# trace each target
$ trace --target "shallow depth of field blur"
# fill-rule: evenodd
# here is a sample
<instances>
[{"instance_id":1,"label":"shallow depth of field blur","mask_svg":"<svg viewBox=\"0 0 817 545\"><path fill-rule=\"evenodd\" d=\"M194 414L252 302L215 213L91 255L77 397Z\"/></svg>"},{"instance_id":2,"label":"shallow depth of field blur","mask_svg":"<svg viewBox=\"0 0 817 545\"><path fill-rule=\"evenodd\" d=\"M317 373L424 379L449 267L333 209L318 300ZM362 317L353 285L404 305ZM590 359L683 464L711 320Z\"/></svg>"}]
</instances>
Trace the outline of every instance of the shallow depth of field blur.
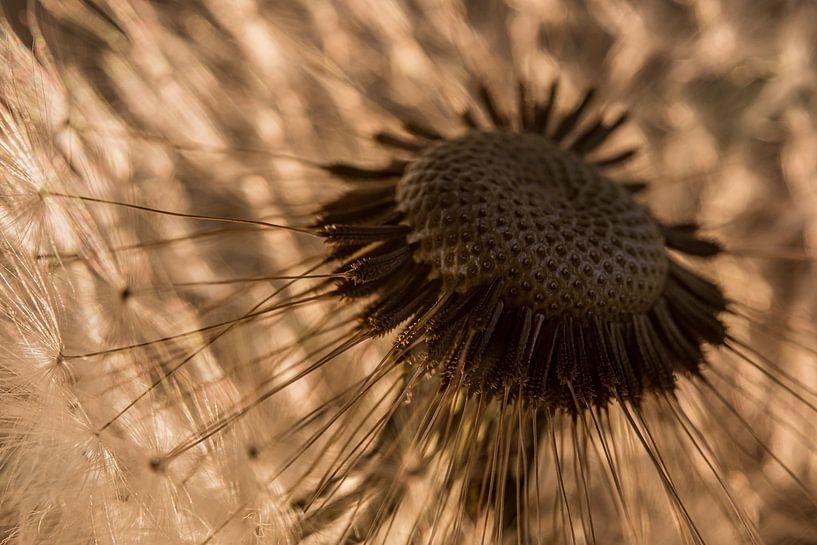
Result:
<instances>
[{"instance_id":1,"label":"shallow depth of field blur","mask_svg":"<svg viewBox=\"0 0 817 545\"><path fill-rule=\"evenodd\" d=\"M640 146L641 154L620 177L651 182L645 199L656 216L668 222L698 221L708 235L736 251L701 268L753 317L729 325L805 387L817 387L817 369L813 355L817 293L811 261L817 249L817 3L785 0L271 0L267 1L13 0L4 2L0 31L0 527L0 544L148 543L334 543L353 505L334 504L306 517L291 498L305 497L347 441L358 440L385 411L377 396L362 401L308 448L298 449L322 425L313 410L367 376L389 343L367 343L303 378L294 379L309 360L354 321L356 308L327 301L252 317L260 302L299 296L299 285L277 277L309 273L325 251L321 240L256 225L194 219L72 198L77 195L187 214L307 225L316 206L343 192L343 186L313 165L341 160L366 165L384 165L391 156L369 138L376 130L400 128L391 112L406 113L444 130L471 99L469 73L487 77L504 105L514 101L513 66L544 93L551 80L560 76L567 104L592 85L609 111L630 110L631 123L615 140ZM817 508L788 493L795 485L765 450L725 449L732 458L722 476L736 492L769 545L817 545ZM744 372L728 377L752 395L732 399L760 437L810 489L817 491L817 427L813 415L763 385L761 373ZM647 515L663 491L643 490L645 542L675 543L671 518ZM710 497L697 503L693 489L686 500L713 543L733 543L734 535L720 530ZM404 479L412 502L420 503L433 485L394 466L383 467L383 480ZM396 536L407 536L413 523L410 504L395 518ZM702 419L715 445L735 440ZM735 363L713 355L728 375ZM641 468L634 459L630 476L637 480ZM291 378L291 385L264 397Z\"/></svg>"}]
</instances>

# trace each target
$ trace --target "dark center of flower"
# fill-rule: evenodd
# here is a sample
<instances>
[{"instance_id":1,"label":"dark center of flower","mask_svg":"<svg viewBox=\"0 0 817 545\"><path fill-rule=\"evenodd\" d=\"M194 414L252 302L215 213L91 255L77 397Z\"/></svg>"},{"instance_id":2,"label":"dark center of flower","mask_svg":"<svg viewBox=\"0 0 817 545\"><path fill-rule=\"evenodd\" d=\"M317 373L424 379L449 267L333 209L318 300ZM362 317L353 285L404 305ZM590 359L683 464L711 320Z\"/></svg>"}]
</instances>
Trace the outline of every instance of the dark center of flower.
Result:
<instances>
[{"instance_id":1,"label":"dark center of flower","mask_svg":"<svg viewBox=\"0 0 817 545\"><path fill-rule=\"evenodd\" d=\"M601 172L572 151L561 148L551 140L537 134L504 132L477 132L432 146L409 165L397 188L396 201L411 232L407 241L420 244L413 256L417 261L431 266L431 277L440 277L444 284L462 293L497 280L503 281L503 298L513 305L529 307L546 316L566 315L581 319L591 315L610 317L644 312L654 304L664 289L668 268L664 237L645 209L634 201L625 188L608 180Z\"/></svg>"},{"instance_id":2,"label":"dark center of flower","mask_svg":"<svg viewBox=\"0 0 817 545\"><path fill-rule=\"evenodd\" d=\"M662 225L630 197L632 187L612 182L601 170L627 160L632 150L593 160L593 151L625 120L623 116L607 125L602 119L577 130L587 97L572 111L555 119L553 131L547 128L553 97L518 119L516 133L488 99L484 101L495 129L483 131L466 115L467 133L450 140L430 129L407 123L412 139L389 133L377 134L378 142L398 149L402 157L375 169L341 163L326 165L324 170L353 182L351 190L322 207L316 225L331 247L326 261L336 263L337 285L331 293L340 299L363 302L359 310L360 338L386 334L397 328L391 358L440 377L440 386L505 398L518 395L533 405L575 412L603 406L612 400L638 403L645 393L674 390L678 374L700 374L704 344L721 345L727 334L719 316L728 306L720 288L673 259L667 250L704 258L719 254L720 246L697 236L695 225Z\"/></svg>"}]
</instances>

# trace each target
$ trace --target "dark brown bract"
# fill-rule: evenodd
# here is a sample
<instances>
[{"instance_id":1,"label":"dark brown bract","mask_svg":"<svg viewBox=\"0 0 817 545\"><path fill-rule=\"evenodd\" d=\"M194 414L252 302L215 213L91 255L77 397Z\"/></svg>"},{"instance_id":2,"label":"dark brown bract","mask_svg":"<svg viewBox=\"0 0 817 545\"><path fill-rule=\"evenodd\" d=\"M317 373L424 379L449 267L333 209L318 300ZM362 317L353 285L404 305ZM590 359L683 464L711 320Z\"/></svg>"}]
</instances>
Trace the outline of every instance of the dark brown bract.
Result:
<instances>
[{"instance_id":1,"label":"dark brown bract","mask_svg":"<svg viewBox=\"0 0 817 545\"><path fill-rule=\"evenodd\" d=\"M400 326L393 357L422 366L477 394L519 397L538 406L573 411L602 406L612 400L636 402L647 392L673 391L678 373L699 374L704 343L721 344L727 335L719 317L727 303L718 287L682 266L668 255L667 248L704 258L715 254L720 247L696 237L694 226L663 226L631 197L636 188L613 182L603 173L606 167L628 160L631 151L595 161L587 158L623 121L623 116L607 126L600 118L582 131L576 131L591 94L547 130L554 97L541 104L520 104L519 131L497 111L489 95L483 91L484 105L496 128L487 131L470 122L464 135L447 140L431 129L407 124L411 139L381 133L377 140L416 155L412 161L394 161L383 169L364 169L345 164L329 165L326 170L355 182L357 187L322 209L318 224L332 248L331 258L345 276L335 293L339 297L370 300L360 315L364 331L382 335Z\"/></svg>"}]
</instances>

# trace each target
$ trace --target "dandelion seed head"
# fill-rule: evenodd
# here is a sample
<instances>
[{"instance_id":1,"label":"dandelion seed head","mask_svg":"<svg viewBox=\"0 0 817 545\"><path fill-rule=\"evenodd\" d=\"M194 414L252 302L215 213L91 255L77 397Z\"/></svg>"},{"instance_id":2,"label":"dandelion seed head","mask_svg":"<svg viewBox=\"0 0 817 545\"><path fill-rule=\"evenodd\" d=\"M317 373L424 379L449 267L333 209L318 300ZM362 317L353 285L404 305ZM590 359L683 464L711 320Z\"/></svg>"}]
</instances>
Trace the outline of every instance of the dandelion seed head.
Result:
<instances>
[{"instance_id":1,"label":"dandelion seed head","mask_svg":"<svg viewBox=\"0 0 817 545\"><path fill-rule=\"evenodd\" d=\"M146 2L11 2L19 16L0 32L11 69L2 89L0 231L12 242L0 292L0 541L14 543L322 544L617 543L760 544L755 527L773 545L808 535L813 524L775 530L773 497L800 498L813 468L813 359L791 340L811 346L813 291L786 263L739 258L740 237L768 250L791 243L794 254L812 211L810 161L813 10L794 3L649 2L365 0L338 1ZM587 109L559 139L551 129L566 120L588 84L606 104L629 108L633 119L608 140L609 107ZM298 227L295 232L224 223L226 217ZM562 85L559 101L543 100L556 73ZM550 123L532 122L552 105ZM622 146L640 142L637 159ZM603 275L606 291L589 286Z\"/></svg>"},{"instance_id":2,"label":"dandelion seed head","mask_svg":"<svg viewBox=\"0 0 817 545\"><path fill-rule=\"evenodd\" d=\"M650 308L663 290L668 265L659 228L625 188L610 181L573 151L563 150L552 141L538 134L474 133L431 148L409 166L397 189L397 203L412 230L407 242L420 244L413 258L432 267L431 276L441 276L445 285L463 293L476 286L502 280L504 297L510 304L531 308L547 317L568 315L582 320L591 315L610 317L643 312Z\"/></svg>"},{"instance_id":3,"label":"dandelion seed head","mask_svg":"<svg viewBox=\"0 0 817 545\"><path fill-rule=\"evenodd\" d=\"M466 134L451 138L429 126L409 120L403 122L407 137L382 131L374 137L382 146L400 149L410 160L394 158L383 168L370 168L341 163L326 165L325 170L339 177L369 181L371 185L350 191L321 208L317 225L332 247L328 258L340 264L335 272L345 275L334 294L343 298L370 301L360 312L361 333L381 335L403 326L392 348L393 360L412 362L473 393L499 397L521 397L535 405L575 412L608 404L612 400L638 403L646 393L673 391L679 374L698 374L704 361L704 344L722 345L727 333L720 316L728 304L719 287L669 257L668 249L707 259L720 253L720 245L697 236L695 225L663 225L632 197L642 187L613 182L603 170L630 160L634 149L603 157L593 153L628 119L625 113L608 122L602 116L585 123L595 91L587 91L571 110L562 110L557 102L558 82L551 85L547 100L526 98L539 95L520 82L517 115L507 116L492 90L478 84L479 108L494 130L482 130L471 108L461 115Z\"/></svg>"}]
</instances>

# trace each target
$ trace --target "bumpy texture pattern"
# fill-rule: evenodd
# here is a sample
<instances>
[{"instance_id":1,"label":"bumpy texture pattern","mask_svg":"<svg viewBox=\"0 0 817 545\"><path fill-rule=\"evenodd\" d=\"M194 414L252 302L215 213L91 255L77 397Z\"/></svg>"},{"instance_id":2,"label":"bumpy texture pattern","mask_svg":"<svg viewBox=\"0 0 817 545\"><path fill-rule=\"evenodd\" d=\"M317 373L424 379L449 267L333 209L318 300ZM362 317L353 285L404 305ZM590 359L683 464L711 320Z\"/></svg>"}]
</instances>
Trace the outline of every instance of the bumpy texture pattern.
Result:
<instances>
[{"instance_id":1,"label":"bumpy texture pattern","mask_svg":"<svg viewBox=\"0 0 817 545\"><path fill-rule=\"evenodd\" d=\"M548 317L562 315L582 319L592 315L612 317L644 312L652 306L664 287L668 266L660 231L645 209L633 201L627 190L609 180L580 157L540 135L499 132L474 133L433 147L409 167L398 188L398 203L413 231L409 241L420 243L415 255L417 260L431 265L434 273L461 292L503 278L506 299L516 305L529 307Z\"/></svg>"}]
</instances>

